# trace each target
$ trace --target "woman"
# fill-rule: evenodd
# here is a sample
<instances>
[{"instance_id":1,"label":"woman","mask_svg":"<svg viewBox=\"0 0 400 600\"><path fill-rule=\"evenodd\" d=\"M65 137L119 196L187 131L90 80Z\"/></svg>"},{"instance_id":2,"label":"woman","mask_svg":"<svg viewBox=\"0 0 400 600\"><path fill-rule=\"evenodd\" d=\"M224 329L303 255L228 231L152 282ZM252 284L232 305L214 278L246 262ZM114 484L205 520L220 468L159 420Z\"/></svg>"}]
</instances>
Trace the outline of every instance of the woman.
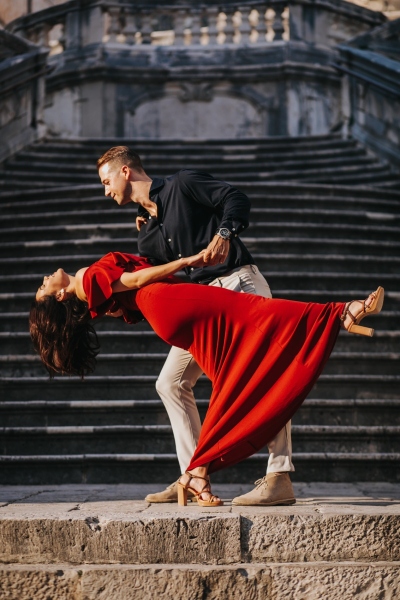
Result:
<instances>
[{"instance_id":1,"label":"woman","mask_svg":"<svg viewBox=\"0 0 400 600\"><path fill-rule=\"evenodd\" d=\"M350 332L371 336L374 330L358 325L364 316L380 312L383 304L384 288L379 288L364 301L321 304L262 298L213 287L181 283L173 274L184 268L203 265L203 253L153 268L146 259L115 252L107 255L89 267L81 269L73 277L61 269L44 279L30 313L30 331L35 347L51 375L57 372L83 376L94 369L98 346L96 334L89 321L107 314L121 317L128 323L134 323L145 317L159 336L170 344L189 350L213 383L213 391L197 448L187 469L179 481L179 504L186 504L188 489L195 494L201 506L220 506L222 501L211 493L207 474L236 463L256 452L274 437L299 407L315 383L332 351L341 325Z\"/></svg>"}]
</instances>

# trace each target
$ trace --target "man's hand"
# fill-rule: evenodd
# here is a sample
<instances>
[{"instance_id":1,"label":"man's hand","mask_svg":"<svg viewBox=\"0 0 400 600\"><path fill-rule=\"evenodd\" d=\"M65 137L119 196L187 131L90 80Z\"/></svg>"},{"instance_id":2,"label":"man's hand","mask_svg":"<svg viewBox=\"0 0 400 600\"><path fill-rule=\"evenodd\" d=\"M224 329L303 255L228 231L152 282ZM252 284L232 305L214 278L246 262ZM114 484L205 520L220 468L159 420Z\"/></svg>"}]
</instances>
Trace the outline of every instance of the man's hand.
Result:
<instances>
[{"instance_id":1,"label":"man's hand","mask_svg":"<svg viewBox=\"0 0 400 600\"><path fill-rule=\"evenodd\" d=\"M136 226L138 231L140 231L142 225L148 224L147 223L147 219L141 216L137 216L136 219Z\"/></svg>"},{"instance_id":2,"label":"man's hand","mask_svg":"<svg viewBox=\"0 0 400 600\"><path fill-rule=\"evenodd\" d=\"M218 235L215 235L205 251L204 258L204 262L206 266L215 266L213 265L224 263L228 255L230 247L230 241L224 239Z\"/></svg>"}]
</instances>

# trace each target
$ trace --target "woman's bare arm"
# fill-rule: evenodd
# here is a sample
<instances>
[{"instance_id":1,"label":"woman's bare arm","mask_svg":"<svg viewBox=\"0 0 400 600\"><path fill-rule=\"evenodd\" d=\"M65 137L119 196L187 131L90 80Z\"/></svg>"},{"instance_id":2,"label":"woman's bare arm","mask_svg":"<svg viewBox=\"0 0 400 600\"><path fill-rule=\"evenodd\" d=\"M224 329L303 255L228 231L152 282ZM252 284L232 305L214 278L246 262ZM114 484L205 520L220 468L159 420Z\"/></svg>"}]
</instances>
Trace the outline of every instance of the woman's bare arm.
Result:
<instances>
[{"instance_id":1,"label":"woman's bare arm","mask_svg":"<svg viewBox=\"0 0 400 600\"><path fill-rule=\"evenodd\" d=\"M200 253L190 257L182 258L164 265L147 268L131 273L123 273L119 279L112 283L112 289L114 293L128 291L126 290L138 289L147 285L160 281L173 274L189 266L203 266L204 264L203 258L204 254L204 250Z\"/></svg>"}]
</instances>

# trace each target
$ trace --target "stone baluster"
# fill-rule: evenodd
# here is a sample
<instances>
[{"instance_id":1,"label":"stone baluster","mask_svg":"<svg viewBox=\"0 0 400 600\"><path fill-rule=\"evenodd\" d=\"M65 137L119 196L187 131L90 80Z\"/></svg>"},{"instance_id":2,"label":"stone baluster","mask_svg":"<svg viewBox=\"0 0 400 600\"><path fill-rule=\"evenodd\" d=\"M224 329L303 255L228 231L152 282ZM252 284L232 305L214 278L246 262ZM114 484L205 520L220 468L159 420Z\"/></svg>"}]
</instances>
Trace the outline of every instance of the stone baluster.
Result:
<instances>
[{"instance_id":1,"label":"stone baluster","mask_svg":"<svg viewBox=\"0 0 400 600\"><path fill-rule=\"evenodd\" d=\"M225 42L226 44L233 43L234 39L235 30L233 18L234 16L235 10L236 9L233 8L229 9L225 9L226 18L225 29L224 27L225 38Z\"/></svg>"},{"instance_id":2,"label":"stone baluster","mask_svg":"<svg viewBox=\"0 0 400 600\"><path fill-rule=\"evenodd\" d=\"M261 9L258 9L258 20L256 28L258 35L257 39L257 43L265 43L266 39L266 34L267 30L265 16L265 11L263 8L259 8Z\"/></svg>"},{"instance_id":3,"label":"stone baluster","mask_svg":"<svg viewBox=\"0 0 400 600\"><path fill-rule=\"evenodd\" d=\"M250 36L252 29L249 20L250 10L248 6L239 6L239 10L241 14L240 33L240 44L248 44L250 41Z\"/></svg>"},{"instance_id":4,"label":"stone baluster","mask_svg":"<svg viewBox=\"0 0 400 600\"><path fill-rule=\"evenodd\" d=\"M108 7L108 13L110 21L107 33L109 37L109 42L113 43L117 42L117 36L121 33L120 20L120 7Z\"/></svg>"},{"instance_id":5,"label":"stone baluster","mask_svg":"<svg viewBox=\"0 0 400 600\"><path fill-rule=\"evenodd\" d=\"M217 22L219 13L219 9L216 7L211 7L207 9L208 31L208 44L211 45L217 44L217 39L218 33Z\"/></svg>"},{"instance_id":6,"label":"stone baluster","mask_svg":"<svg viewBox=\"0 0 400 600\"><path fill-rule=\"evenodd\" d=\"M192 45L196 45L200 44L201 34L201 10L195 9L197 10L192 10L192 14L191 35L191 43Z\"/></svg>"},{"instance_id":7,"label":"stone baluster","mask_svg":"<svg viewBox=\"0 0 400 600\"><path fill-rule=\"evenodd\" d=\"M274 3L273 8L275 12L275 16L274 21L272 25L272 28L274 32L274 41L278 41L283 39L284 27L283 25L282 14L285 7L283 3Z\"/></svg>"},{"instance_id":8,"label":"stone baluster","mask_svg":"<svg viewBox=\"0 0 400 600\"><path fill-rule=\"evenodd\" d=\"M151 36L152 32L152 15L151 11L147 10L143 10L141 14L142 14L141 25L141 30L142 44L151 44L152 40Z\"/></svg>"},{"instance_id":9,"label":"stone baluster","mask_svg":"<svg viewBox=\"0 0 400 600\"><path fill-rule=\"evenodd\" d=\"M131 45L136 43L136 36L137 30L135 15L129 12L125 16L125 26L123 32L126 38L126 42Z\"/></svg>"},{"instance_id":10,"label":"stone baluster","mask_svg":"<svg viewBox=\"0 0 400 600\"><path fill-rule=\"evenodd\" d=\"M181 9L175 13L174 28L174 45L180 46L184 45L184 34L185 26L187 15L186 10Z\"/></svg>"}]
</instances>

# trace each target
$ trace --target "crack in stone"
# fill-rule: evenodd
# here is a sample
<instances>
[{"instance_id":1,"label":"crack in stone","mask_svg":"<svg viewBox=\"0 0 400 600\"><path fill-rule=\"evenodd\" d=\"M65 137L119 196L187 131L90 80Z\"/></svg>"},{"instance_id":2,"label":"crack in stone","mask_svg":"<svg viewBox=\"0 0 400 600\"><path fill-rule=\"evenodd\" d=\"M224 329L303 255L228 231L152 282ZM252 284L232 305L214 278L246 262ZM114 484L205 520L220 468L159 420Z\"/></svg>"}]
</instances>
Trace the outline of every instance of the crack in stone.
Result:
<instances>
[{"instance_id":1,"label":"crack in stone","mask_svg":"<svg viewBox=\"0 0 400 600\"><path fill-rule=\"evenodd\" d=\"M20 497L14 500L12 500L0 506L0 508L5 508L12 505L24 500L27 500L36 496L38 496L44 493L53 492L57 491L55 490L39 490L27 495L27 496Z\"/></svg>"}]
</instances>

